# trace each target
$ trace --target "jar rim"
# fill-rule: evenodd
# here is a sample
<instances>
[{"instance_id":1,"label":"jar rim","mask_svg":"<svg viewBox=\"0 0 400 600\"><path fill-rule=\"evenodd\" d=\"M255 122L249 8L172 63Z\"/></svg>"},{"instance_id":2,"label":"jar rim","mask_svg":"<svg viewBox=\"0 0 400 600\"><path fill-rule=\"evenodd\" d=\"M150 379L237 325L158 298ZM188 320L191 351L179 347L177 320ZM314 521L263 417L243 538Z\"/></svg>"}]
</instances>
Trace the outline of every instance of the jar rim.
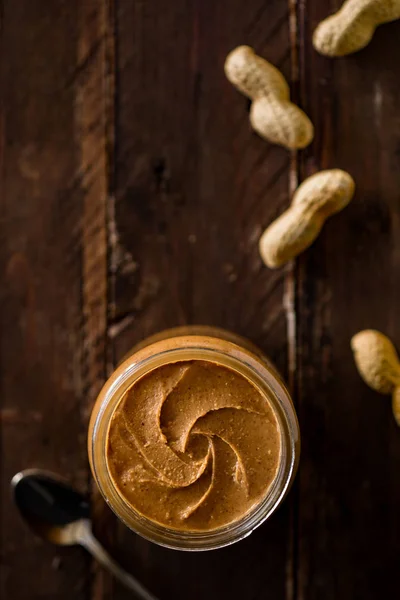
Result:
<instances>
[{"instance_id":1,"label":"jar rim","mask_svg":"<svg viewBox=\"0 0 400 600\"><path fill-rule=\"evenodd\" d=\"M106 502L121 521L134 532L151 541L168 548L193 551L216 549L232 544L250 535L252 531L268 519L281 502L290 487L297 468L299 453L299 429L296 414L287 388L275 370L252 352L230 341L224 341L223 349L214 347L219 338L208 336L183 335L173 338L174 344L166 349L162 341L155 342L137 351L120 365L102 388L93 411L89 429L88 446L90 463L95 480ZM277 473L264 498L239 519L216 529L204 531L186 531L171 529L144 516L134 509L117 487L109 471L107 457L107 443L109 429L113 414L127 391L134 383L154 369L164 365L188 360L205 360L231 369L246 377L268 400L274 412L280 430L281 446L280 460Z\"/></svg>"}]
</instances>

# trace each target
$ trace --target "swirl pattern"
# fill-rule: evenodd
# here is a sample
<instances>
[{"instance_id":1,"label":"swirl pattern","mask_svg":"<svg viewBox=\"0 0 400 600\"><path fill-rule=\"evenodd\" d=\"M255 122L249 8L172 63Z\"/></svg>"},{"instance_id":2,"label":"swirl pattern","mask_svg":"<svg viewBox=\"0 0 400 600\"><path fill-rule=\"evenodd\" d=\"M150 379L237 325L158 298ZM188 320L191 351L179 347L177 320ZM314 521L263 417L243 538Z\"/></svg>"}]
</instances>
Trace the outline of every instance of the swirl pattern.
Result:
<instances>
[{"instance_id":1,"label":"swirl pattern","mask_svg":"<svg viewBox=\"0 0 400 600\"><path fill-rule=\"evenodd\" d=\"M131 506L145 517L175 530L208 531L238 520L265 497L276 475L280 460L280 433L275 415L268 401L246 378L232 370L211 362L195 360L165 365L154 370L133 384L121 400L114 413L108 434L107 451L108 468L115 485Z\"/></svg>"}]
</instances>

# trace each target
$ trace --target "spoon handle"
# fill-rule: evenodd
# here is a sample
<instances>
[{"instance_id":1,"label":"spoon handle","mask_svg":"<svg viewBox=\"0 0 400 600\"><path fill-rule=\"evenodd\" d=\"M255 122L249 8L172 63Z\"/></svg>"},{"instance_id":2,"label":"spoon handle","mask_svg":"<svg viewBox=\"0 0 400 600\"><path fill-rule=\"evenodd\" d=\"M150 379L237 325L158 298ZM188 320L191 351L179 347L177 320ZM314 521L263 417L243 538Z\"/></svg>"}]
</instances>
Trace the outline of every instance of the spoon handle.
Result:
<instances>
[{"instance_id":1,"label":"spoon handle","mask_svg":"<svg viewBox=\"0 0 400 600\"><path fill-rule=\"evenodd\" d=\"M120 566L108 553L93 535L89 522L85 522L85 526L81 528L80 537L80 543L88 552L92 554L100 564L106 568L122 583L129 589L135 593L138 599L143 600L156 600L158 599L145 589L146 588Z\"/></svg>"}]
</instances>

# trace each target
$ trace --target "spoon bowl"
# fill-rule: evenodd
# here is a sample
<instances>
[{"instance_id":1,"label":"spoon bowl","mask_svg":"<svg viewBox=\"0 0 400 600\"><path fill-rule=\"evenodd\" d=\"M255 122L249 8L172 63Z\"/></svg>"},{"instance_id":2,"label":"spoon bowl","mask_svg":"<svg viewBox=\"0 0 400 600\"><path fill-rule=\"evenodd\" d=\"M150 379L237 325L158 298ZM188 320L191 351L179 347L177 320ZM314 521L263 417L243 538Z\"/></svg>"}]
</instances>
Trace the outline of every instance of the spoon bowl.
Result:
<instances>
[{"instance_id":1,"label":"spoon bowl","mask_svg":"<svg viewBox=\"0 0 400 600\"><path fill-rule=\"evenodd\" d=\"M28 469L14 475L11 481L11 487L14 501L24 519L33 532L40 537L57 545L79 545L82 532L82 520L90 519L90 507L85 497L75 490L61 477L53 473L38 469Z\"/></svg>"},{"instance_id":2,"label":"spoon bowl","mask_svg":"<svg viewBox=\"0 0 400 600\"><path fill-rule=\"evenodd\" d=\"M63 479L55 474L38 469L28 469L18 473L11 479L11 489L14 501L21 515L32 531L40 537L54 544L67 546L72 545L81 545L89 552L120 581L136 595L140 600L157 600L138 581L120 567L101 545L93 535L90 517L90 505L84 496L74 489Z\"/></svg>"}]
</instances>

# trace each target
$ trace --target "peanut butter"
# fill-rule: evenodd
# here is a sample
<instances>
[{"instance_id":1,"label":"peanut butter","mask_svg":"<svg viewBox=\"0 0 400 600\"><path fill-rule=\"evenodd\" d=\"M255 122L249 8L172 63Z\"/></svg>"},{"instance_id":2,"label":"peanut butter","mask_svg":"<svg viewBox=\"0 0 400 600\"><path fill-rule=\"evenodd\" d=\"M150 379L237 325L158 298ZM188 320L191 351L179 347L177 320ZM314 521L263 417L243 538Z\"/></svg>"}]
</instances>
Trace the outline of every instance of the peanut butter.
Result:
<instances>
[{"instance_id":1,"label":"peanut butter","mask_svg":"<svg viewBox=\"0 0 400 600\"><path fill-rule=\"evenodd\" d=\"M107 443L107 463L114 485L133 509L147 518L172 529L186 531L210 531L238 520L265 498L276 476L280 462L281 435L276 417L267 397L243 376L233 370L209 361L194 360L164 365L153 370L134 383L123 396L115 411L109 427Z\"/></svg>"}]
</instances>

